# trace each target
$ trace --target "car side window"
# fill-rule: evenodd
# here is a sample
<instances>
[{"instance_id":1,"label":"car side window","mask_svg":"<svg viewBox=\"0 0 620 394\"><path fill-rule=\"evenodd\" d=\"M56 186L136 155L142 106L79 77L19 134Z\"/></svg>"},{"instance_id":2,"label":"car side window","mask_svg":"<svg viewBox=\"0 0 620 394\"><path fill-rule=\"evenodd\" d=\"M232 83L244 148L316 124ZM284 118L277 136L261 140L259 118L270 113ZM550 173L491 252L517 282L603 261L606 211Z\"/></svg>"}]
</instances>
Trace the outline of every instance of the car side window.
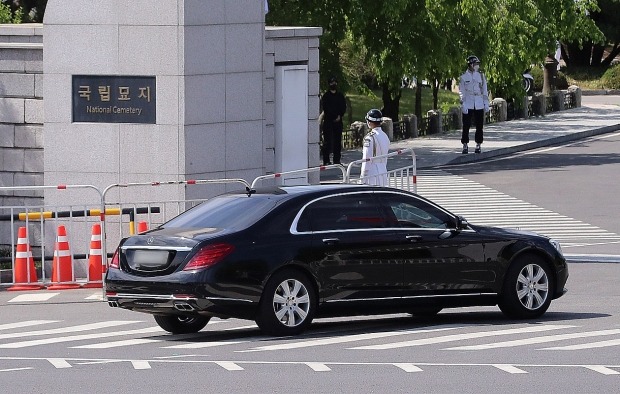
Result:
<instances>
[{"instance_id":1,"label":"car side window","mask_svg":"<svg viewBox=\"0 0 620 394\"><path fill-rule=\"evenodd\" d=\"M324 198L316 201L307 206L304 212L300 217L298 230L301 231L309 224L312 231L352 230L378 228L384 228L388 227L387 221L378 206L377 201L372 195L356 193L342 195Z\"/></svg>"},{"instance_id":2,"label":"car side window","mask_svg":"<svg viewBox=\"0 0 620 394\"><path fill-rule=\"evenodd\" d=\"M406 195L393 193L385 193L380 196L383 205L387 207L388 214L393 214L397 223L397 227L410 228L440 228L444 229L453 225L453 217L437 207L421 199Z\"/></svg>"}]
</instances>

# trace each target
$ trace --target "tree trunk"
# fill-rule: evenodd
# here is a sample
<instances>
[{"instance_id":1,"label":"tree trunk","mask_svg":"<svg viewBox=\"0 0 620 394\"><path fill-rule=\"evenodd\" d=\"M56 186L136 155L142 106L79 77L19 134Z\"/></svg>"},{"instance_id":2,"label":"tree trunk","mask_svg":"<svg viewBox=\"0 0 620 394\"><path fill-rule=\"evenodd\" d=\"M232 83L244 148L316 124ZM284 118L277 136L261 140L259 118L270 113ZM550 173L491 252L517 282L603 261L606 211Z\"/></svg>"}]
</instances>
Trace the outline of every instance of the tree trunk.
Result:
<instances>
[{"instance_id":1,"label":"tree trunk","mask_svg":"<svg viewBox=\"0 0 620 394\"><path fill-rule=\"evenodd\" d=\"M415 96L415 106L414 113L419 121L422 117L421 111L422 105L422 93L421 86L418 84L415 89L416 89Z\"/></svg>"},{"instance_id":2,"label":"tree trunk","mask_svg":"<svg viewBox=\"0 0 620 394\"><path fill-rule=\"evenodd\" d=\"M383 104L382 113L384 117L388 117L394 121L394 122L398 122L399 109L399 105L401 94L401 89L398 89L398 93L393 96L391 91L390 91L388 83L384 82L382 85L382 98Z\"/></svg>"},{"instance_id":3,"label":"tree trunk","mask_svg":"<svg viewBox=\"0 0 620 394\"><path fill-rule=\"evenodd\" d=\"M608 67L615 58L617 56L620 54L620 43L615 43L611 51L606 58L602 60L601 65L605 67Z\"/></svg>"},{"instance_id":4,"label":"tree trunk","mask_svg":"<svg viewBox=\"0 0 620 394\"><path fill-rule=\"evenodd\" d=\"M591 65L594 66L600 66L603 59L605 47L600 45L594 45L592 51L592 56Z\"/></svg>"},{"instance_id":5,"label":"tree trunk","mask_svg":"<svg viewBox=\"0 0 620 394\"><path fill-rule=\"evenodd\" d=\"M583 48L580 49L578 43L566 44L568 56L564 59L568 67L573 67L577 66L586 67L591 65L590 58L591 60L592 44L590 43L583 43Z\"/></svg>"}]
</instances>

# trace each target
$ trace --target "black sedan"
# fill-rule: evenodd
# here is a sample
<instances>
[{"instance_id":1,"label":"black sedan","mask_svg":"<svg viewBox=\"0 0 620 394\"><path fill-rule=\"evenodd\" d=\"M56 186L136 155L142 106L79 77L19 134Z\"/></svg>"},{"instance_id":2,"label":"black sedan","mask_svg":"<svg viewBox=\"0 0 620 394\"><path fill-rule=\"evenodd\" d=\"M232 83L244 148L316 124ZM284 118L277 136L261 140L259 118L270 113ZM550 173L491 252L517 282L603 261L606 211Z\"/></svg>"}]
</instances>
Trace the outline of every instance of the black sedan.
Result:
<instances>
[{"instance_id":1,"label":"black sedan","mask_svg":"<svg viewBox=\"0 0 620 394\"><path fill-rule=\"evenodd\" d=\"M109 305L151 314L163 329L173 333L188 333L200 331L213 316L255 320L262 331L272 335L294 335L306 329L316 317L409 312L414 315L434 315L444 308L495 304L510 318L537 318L546 312L552 299L563 296L568 275L567 264L558 243L544 236L513 230L476 226L422 197L402 190L372 186L339 184L283 187L224 194L204 202L151 231L123 239L115 253L105 278L106 294Z\"/></svg>"}]
</instances>

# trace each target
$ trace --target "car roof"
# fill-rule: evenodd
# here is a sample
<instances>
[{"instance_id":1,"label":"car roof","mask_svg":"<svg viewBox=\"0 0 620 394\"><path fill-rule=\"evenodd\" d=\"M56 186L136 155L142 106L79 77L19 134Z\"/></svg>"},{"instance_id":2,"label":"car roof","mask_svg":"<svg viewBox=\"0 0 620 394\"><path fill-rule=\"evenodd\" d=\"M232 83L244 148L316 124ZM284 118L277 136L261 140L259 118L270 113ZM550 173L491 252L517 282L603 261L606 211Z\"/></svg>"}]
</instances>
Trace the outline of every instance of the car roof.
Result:
<instances>
[{"instance_id":1,"label":"car roof","mask_svg":"<svg viewBox=\"0 0 620 394\"><path fill-rule=\"evenodd\" d=\"M380 190L391 191L402 191L404 190L361 184L351 184L335 183L333 184L299 185L291 186L270 186L253 189L249 191L235 191L223 194L230 196L241 195L248 196L255 195L275 197L280 196L281 199L285 199L292 198L296 196L307 195L315 195L330 194L330 192L374 191Z\"/></svg>"}]
</instances>

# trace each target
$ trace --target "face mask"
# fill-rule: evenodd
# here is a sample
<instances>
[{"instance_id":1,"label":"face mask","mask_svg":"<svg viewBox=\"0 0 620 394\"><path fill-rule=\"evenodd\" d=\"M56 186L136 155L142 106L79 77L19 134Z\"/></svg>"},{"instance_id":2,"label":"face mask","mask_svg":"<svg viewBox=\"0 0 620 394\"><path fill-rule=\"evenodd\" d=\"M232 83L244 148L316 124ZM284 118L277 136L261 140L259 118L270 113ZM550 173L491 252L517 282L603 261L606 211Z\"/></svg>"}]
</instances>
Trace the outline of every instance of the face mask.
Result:
<instances>
[{"instance_id":1,"label":"face mask","mask_svg":"<svg viewBox=\"0 0 620 394\"><path fill-rule=\"evenodd\" d=\"M329 85L332 90L335 90L337 86L337 84L333 83L335 84L331 84Z\"/></svg>"},{"instance_id":2,"label":"face mask","mask_svg":"<svg viewBox=\"0 0 620 394\"><path fill-rule=\"evenodd\" d=\"M474 71L478 71L480 66L478 65L474 65Z\"/></svg>"}]
</instances>

